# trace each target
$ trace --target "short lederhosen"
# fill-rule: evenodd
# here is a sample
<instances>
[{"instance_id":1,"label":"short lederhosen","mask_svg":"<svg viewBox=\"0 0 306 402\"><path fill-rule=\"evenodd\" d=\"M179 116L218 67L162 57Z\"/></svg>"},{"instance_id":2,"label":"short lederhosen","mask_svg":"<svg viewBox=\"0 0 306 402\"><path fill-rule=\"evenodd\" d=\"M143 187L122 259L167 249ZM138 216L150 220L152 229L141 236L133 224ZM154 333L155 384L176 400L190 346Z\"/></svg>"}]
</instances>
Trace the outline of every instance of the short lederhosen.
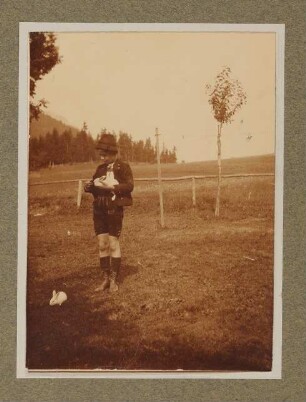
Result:
<instances>
[{"instance_id":1,"label":"short lederhosen","mask_svg":"<svg viewBox=\"0 0 306 402\"><path fill-rule=\"evenodd\" d=\"M93 205L93 213L94 227L96 235L103 234L108 234L115 237L119 237L121 233L122 228L123 216L123 206L118 206L112 201L110 197L104 196L99 196L94 199Z\"/></svg>"}]
</instances>

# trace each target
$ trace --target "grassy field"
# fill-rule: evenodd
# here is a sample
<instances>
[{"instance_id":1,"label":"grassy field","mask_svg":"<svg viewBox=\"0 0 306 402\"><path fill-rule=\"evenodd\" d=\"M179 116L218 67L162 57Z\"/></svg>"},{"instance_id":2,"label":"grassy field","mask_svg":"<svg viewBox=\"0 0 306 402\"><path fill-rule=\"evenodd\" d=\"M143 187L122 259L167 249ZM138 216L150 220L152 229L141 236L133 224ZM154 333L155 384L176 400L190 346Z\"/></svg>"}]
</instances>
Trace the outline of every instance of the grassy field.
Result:
<instances>
[{"instance_id":1,"label":"grassy field","mask_svg":"<svg viewBox=\"0 0 306 402\"><path fill-rule=\"evenodd\" d=\"M43 169L37 172L30 172L30 183L36 183L48 181L82 179L87 179L91 177L97 164L94 162L57 166L53 169ZM274 156L270 155L265 155L259 157L237 158L222 160L222 169L224 174L247 173L274 173ZM206 162L198 162L174 164L162 164L162 173L164 177L174 177L198 175L212 175L217 174L217 163L212 161ZM156 165L144 164L141 163L137 164L131 164L135 178L139 178L146 177L150 178L157 177L157 169Z\"/></svg>"},{"instance_id":2,"label":"grassy field","mask_svg":"<svg viewBox=\"0 0 306 402\"><path fill-rule=\"evenodd\" d=\"M120 289L117 294L99 293L93 291L101 281L97 245L92 226L91 195L84 195L80 211L76 207L76 183L42 186L29 186L29 225L27 301L27 367L31 369L75 369L174 370L270 370L272 360L274 177L269 177L223 179L222 187L221 215L219 219L214 218L215 179L197 180L197 206L192 208L191 182L164 182L165 228L159 226L159 201L156 183L136 182L133 207L126 208L121 243L123 257L120 278ZM42 181L87 178L93 174L94 164L58 167L31 174L30 183ZM224 161L224 173L274 173L274 160L272 156ZM216 162L163 166L163 176L216 174ZM53 289L66 291L69 299L61 306L50 307L49 302ZM156 166L138 165L132 167L135 177L156 177Z\"/></svg>"}]
</instances>

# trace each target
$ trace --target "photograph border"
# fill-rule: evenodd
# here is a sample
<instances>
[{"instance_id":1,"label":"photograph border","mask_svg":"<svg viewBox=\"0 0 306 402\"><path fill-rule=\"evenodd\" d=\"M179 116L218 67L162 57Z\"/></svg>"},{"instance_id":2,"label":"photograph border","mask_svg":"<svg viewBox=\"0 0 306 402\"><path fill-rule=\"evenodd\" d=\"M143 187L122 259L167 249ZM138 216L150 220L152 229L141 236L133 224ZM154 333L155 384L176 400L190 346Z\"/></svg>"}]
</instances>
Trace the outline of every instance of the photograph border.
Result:
<instances>
[{"instance_id":1,"label":"photograph border","mask_svg":"<svg viewBox=\"0 0 306 402\"><path fill-rule=\"evenodd\" d=\"M133 402L170 402L203 401L216 402L237 401L241 402L286 401L304 402L306 390L306 353L305 349L306 331L306 288L305 271L306 251L305 247L306 207L305 156L306 98L305 53L306 25L305 21L306 3L302 0L287 2L278 0L272 5L265 0L231 1L230 6L219 0L192 0L178 4L176 0L141 2L137 0L110 0L88 3L84 7L84 1L65 0L64 7L62 0L45 1L3 0L0 15L2 35L0 40L1 72L0 88L3 95L0 104L2 134L0 162L3 188L1 200L2 206L0 239L1 267L2 278L0 282L0 306L3 325L0 332L1 356L0 399L11 401L51 401L73 400L78 401ZM281 23L286 25L285 70L285 127L284 172L283 313L283 347L282 380L218 380L124 379L34 379L26 380L16 379L16 366L17 254L18 128L18 30L20 21L99 22L158 22Z\"/></svg>"},{"instance_id":2,"label":"photograph border","mask_svg":"<svg viewBox=\"0 0 306 402\"><path fill-rule=\"evenodd\" d=\"M284 167L284 74L285 24L245 24L151 23L41 23L37 22L33 23L21 22L19 32L19 84L18 167L18 180L21 184L18 188L18 238L17 315L17 378L96 378L149 379L155 378L204 379L280 379L282 371L282 287L283 255L283 189ZM33 31L58 32L206 32L215 33L224 32L257 33L271 32L276 34L276 52L275 56L276 66L275 121L275 200L274 243L274 296L273 341L273 355L272 370L268 372L242 371L233 372L207 371L196 372L188 371L173 371L83 370L27 370L25 365L26 357L26 282L27 260L28 170L28 102L29 96L28 79L29 73L28 34Z\"/></svg>"}]
</instances>

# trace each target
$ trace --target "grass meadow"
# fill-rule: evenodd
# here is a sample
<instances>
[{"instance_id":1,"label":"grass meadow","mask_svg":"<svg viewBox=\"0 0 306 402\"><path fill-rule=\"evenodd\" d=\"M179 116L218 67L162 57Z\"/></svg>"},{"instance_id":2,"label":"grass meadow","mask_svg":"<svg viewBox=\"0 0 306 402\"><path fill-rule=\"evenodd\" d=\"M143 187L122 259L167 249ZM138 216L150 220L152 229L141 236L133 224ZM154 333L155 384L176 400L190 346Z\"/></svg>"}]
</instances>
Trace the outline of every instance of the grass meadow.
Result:
<instances>
[{"instance_id":1,"label":"grass meadow","mask_svg":"<svg viewBox=\"0 0 306 402\"><path fill-rule=\"evenodd\" d=\"M196 207L192 206L191 181L163 182L165 227L161 228L159 221L159 200L157 183L136 181L133 195L134 205L126 208L121 239L122 267L119 279L120 289L116 294L94 291L103 278L99 268L98 249L92 222L92 196L84 193L80 210L76 208L77 183L32 186L31 184L48 181L90 178L96 165L89 163L69 166L60 166L30 174L29 199L27 294L27 368L35 369L205 370L243 370L270 371L272 362L274 207L274 177L227 178L222 180L220 218L214 218L214 206L217 183L215 179L196 179ZM223 161L223 173L274 173L274 158L269 156ZM216 174L216 161L162 166L163 177ZM135 178L156 176L156 165L131 165ZM69 299L61 306L48 306L53 289L66 291Z\"/></svg>"}]
</instances>

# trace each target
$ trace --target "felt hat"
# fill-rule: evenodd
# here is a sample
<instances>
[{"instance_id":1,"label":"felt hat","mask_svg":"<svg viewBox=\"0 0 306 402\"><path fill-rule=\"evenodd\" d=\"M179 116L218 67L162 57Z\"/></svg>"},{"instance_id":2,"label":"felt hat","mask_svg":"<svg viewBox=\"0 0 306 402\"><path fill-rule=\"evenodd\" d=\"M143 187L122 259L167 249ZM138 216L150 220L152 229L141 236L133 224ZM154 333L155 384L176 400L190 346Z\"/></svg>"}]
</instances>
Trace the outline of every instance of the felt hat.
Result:
<instances>
[{"instance_id":1,"label":"felt hat","mask_svg":"<svg viewBox=\"0 0 306 402\"><path fill-rule=\"evenodd\" d=\"M114 135L106 133L105 133L103 134L102 134L98 141L96 145L96 149L101 150L112 153L117 153L118 151L118 149L116 139Z\"/></svg>"}]
</instances>

